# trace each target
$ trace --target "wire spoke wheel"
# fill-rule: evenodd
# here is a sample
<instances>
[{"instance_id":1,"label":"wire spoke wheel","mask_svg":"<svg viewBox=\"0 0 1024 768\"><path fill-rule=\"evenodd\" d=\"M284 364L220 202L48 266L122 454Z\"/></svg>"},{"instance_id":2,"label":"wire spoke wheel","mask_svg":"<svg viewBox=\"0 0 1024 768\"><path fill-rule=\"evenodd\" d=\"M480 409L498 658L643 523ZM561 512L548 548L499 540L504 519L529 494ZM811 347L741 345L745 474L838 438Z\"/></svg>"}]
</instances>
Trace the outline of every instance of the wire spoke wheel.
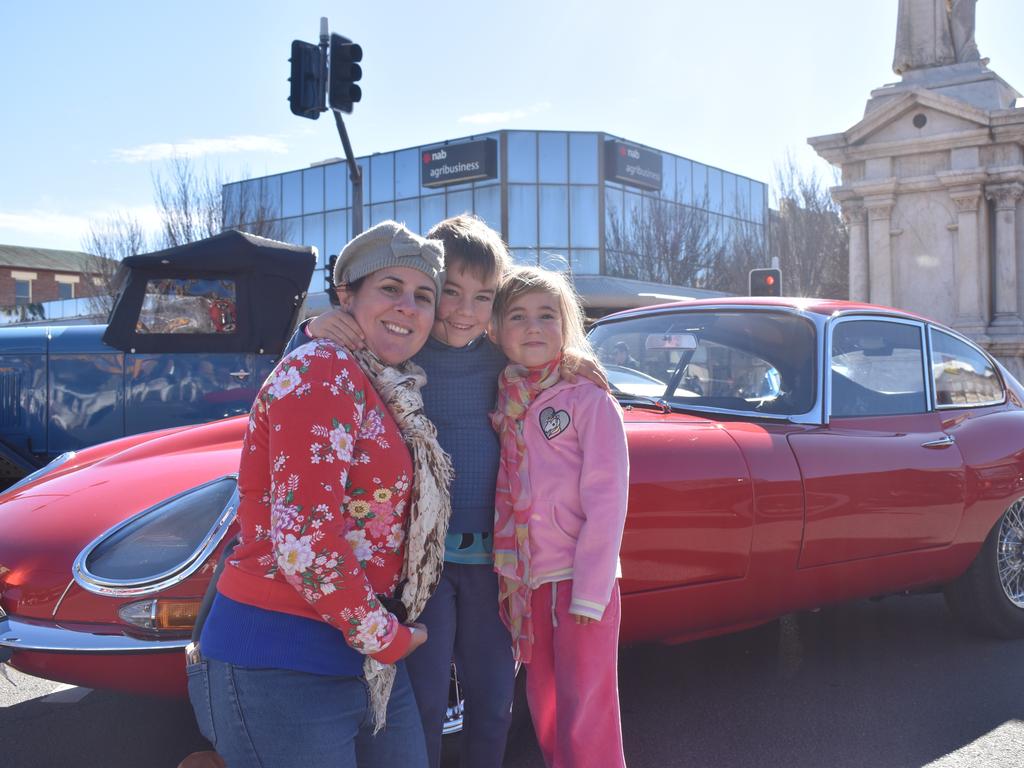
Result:
<instances>
[{"instance_id":1,"label":"wire spoke wheel","mask_svg":"<svg viewBox=\"0 0 1024 768\"><path fill-rule=\"evenodd\" d=\"M996 547L998 576L1003 590L1007 598L1017 607L1024 608L1024 500L1019 500L1007 510L1000 525Z\"/></svg>"}]
</instances>

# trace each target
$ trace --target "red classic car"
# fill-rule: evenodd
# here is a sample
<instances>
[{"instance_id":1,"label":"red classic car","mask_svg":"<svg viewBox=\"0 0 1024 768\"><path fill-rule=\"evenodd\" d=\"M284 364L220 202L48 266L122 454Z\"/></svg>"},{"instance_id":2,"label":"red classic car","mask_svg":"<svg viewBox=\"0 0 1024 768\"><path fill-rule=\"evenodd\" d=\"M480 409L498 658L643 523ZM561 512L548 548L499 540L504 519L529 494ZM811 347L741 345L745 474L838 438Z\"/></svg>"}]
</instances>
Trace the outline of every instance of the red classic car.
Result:
<instances>
[{"instance_id":1,"label":"red classic car","mask_svg":"<svg viewBox=\"0 0 1024 768\"><path fill-rule=\"evenodd\" d=\"M626 343L630 365L609 365L611 381L625 412L631 460L629 512L622 550L623 642L679 642L763 623L782 614L853 598L944 589L952 610L975 630L1004 637L1024 637L1024 389L992 358L960 334L916 316L879 307L834 301L720 299L626 311L597 322L590 339L601 356ZM185 691L182 653L219 551L233 529L238 458L245 416L200 425L128 437L62 457L0 498L0 657L28 674L95 687L177 695Z\"/></svg>"}]
</instances>

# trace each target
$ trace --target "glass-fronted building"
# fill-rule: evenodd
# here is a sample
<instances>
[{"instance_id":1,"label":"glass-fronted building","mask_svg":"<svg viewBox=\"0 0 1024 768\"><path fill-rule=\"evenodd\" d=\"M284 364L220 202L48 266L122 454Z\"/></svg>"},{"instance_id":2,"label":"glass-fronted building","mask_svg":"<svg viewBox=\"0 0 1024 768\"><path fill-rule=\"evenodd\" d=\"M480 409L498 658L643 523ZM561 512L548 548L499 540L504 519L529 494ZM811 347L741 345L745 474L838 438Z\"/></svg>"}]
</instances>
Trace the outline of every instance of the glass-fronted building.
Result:
<instances>
[{"instance_id":1,"label":"glass-fronted building","mask_svg":"<svg viewBox=\"0 0 1024 768\"><path fill-rule=\"evenodd\" d=\"M392 218L423 234L444 217L471 211L502 233L518 262L571 271L578 284L581 276L636 278L671 284L672 279L631 269L633 257L639 255L644 230L668 219L700 220L703 247L725 246L739 233L764 239L767 226L767 189L765 183L601 132L504 130L358 158L363 174L363 227ZM285 241L318 247L322 267L352 236L352 192L345 161L333 159L308 168L224 185L225 225L247 227L255 212L277 224L275 231ZM312 282L311 291L323 290L322 272Z\"/></svg>"}]
</instances>

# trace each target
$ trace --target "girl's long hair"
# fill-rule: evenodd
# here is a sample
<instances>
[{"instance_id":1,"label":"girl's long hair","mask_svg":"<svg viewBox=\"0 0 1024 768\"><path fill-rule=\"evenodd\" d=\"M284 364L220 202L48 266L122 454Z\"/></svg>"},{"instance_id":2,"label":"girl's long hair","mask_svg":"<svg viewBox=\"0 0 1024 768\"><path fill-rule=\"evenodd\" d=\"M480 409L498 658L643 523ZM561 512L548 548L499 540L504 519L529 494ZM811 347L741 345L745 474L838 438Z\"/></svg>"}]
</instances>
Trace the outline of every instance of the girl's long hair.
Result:
<instances>
[{"instance_id":1,"label":"girl's long hair","mask_svg":"<svg viewBox=\"0 0 1024 768\"><path fill-rule=\"evenodd\" d=\"M519 297L529 293L539 292L554 296L558 299L561 318L563 342L562 353L570 353L567 362L576 362L585 357L597 362L597 358L586 335L584 327L584 314L580 299L570 282L562 273L538 267L517 266L510 271L501 282L495 297L493 312L495 329L499 333L508 307Z\"/></svg>"}]
</instances>

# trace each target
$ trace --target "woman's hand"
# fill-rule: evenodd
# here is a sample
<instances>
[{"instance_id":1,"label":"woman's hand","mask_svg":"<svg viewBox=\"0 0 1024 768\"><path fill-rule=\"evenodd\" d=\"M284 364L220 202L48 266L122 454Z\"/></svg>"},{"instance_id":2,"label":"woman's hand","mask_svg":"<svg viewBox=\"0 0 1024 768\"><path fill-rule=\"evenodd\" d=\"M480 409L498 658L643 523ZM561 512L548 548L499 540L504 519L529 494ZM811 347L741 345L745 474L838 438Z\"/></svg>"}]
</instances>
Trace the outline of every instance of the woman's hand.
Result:
<instances>
[{"instance_id":1,"label":"woman's hand","mask_svg":"<svg viewBox=\"0 0 1024 768\"><path fill-rule=\"evenodd\" d=\"M365 347L364 337L362 331L354 319L346 310L339 308L334 308L329 311L314 318L307 325L308 334L315 338L325 338L333 341L351 350L359 350Z\"/></svg>"},{"instance_id":2,"label":"woman's hand","mask_svg":"<svg viewBox=\"0 0 1024 768\"><path fill-rule=\"evenodd\" d=\"M564 354L560 373L563 380L574 384L577 376L581 376L605 390L610 391L609 383L605 372L598 362L589 357L581 356L568 350Z\"/></svg>"},{"instance_id":3,"label":"woman's hand","mask_svg":"<svg viewBox=\"0 0 1024 768\"><path fill-rule=\"evenodd\" d=\"M415 622L410 622L404 625L410 630L411 636L411 640L408 649L402 658L406 657L427 641L428 637L428 631L426 626L421 623Z\"/></svg>"},{"instance_id":4,"label":"woman's hand","mask_svg":"<svg viewBox=\"0 0 1024 768\"><path fill-rule=\"evenodd\" d=\"M599 623L596 620L590 617L575 614L571 614L573 617L577 625L587 625L595 623Z\"/></svg>"}]
</instances>

